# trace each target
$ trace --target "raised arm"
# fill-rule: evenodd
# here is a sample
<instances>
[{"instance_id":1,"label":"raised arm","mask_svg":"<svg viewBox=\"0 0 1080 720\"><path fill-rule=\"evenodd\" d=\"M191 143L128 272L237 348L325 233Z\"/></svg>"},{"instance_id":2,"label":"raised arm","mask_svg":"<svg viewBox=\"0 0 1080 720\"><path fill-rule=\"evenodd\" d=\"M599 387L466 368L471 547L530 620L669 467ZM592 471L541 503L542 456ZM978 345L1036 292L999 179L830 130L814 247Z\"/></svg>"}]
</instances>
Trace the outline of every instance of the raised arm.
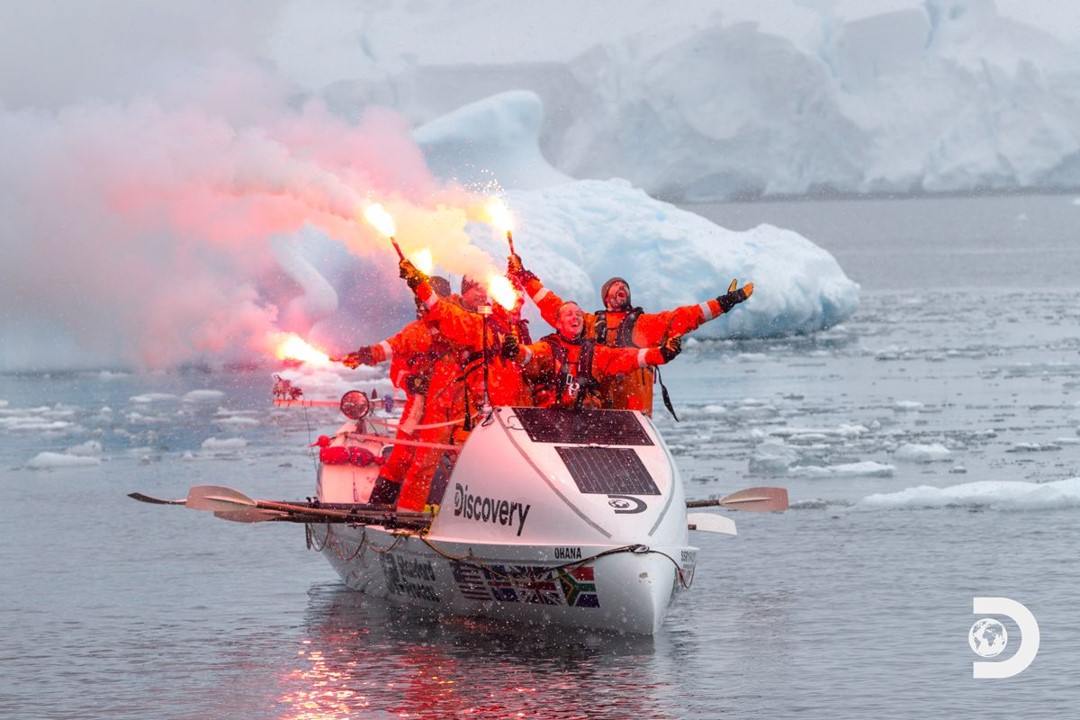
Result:
<instances>
[{"instance_id":1,"label":"raised arm","mask_svg":"<svg viewBox=\"0 0 1080 720\"><path fill-rule=\"evenodd\" d=\"M657 313L645 313L640 316L635 324L633 336L634 344L640 347L653 346L670 337L678 337L693 331L705 323L729 311L736 305L744 301L752 295L754 290L753 282L737 289L737 280L733 279L726 293L696 305L688 305Z\"/></svg>"}]
</instances>

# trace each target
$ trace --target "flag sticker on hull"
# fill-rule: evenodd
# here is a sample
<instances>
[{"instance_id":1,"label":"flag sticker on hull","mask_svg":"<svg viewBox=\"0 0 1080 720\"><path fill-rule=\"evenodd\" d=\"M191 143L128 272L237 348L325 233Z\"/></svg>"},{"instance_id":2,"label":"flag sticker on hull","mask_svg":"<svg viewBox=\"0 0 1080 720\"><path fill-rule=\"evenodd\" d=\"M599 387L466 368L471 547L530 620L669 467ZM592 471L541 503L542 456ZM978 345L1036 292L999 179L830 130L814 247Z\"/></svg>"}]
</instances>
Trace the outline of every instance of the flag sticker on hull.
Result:
<instances>
[{"instance_id":1,"label":"flag sticker on hull","mask_svg":"<svg viewBox=\"0 0 1080 720\"><path fill-rule=\"evenodd\" d=\"M501 565L486 565L482 567L467 562L455 562L453 568L453 575L456 583L463 596L471 600L537 604L589 608L600 608L594 567L581 567L555 569L539 566Z\"/></svg>"}]
</instances>

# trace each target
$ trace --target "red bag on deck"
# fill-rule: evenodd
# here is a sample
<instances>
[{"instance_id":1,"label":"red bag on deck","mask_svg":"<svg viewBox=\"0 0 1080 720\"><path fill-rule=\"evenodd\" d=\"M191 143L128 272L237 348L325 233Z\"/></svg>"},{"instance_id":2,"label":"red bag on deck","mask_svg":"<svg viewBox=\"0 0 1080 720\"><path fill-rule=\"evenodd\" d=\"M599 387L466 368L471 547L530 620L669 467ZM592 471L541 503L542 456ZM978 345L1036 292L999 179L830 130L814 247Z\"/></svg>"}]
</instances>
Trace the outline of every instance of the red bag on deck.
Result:
<instances>
[{"instance_id":1,"label":"red bag on deck","mask_svg":"<svg viewBox=\"0 0 1080 720\"><path fill-rule=\"evenodd\" d=\"M363 447L354 446L350 447L340 446L330 446L328 437L323 443L324 435L314 444L320 447L320 461L325 464L335 465L350 464L362 467L375 463L381 465L385 460L381 455L377 456L367 449Z\"/></svg>"}]
</instances>

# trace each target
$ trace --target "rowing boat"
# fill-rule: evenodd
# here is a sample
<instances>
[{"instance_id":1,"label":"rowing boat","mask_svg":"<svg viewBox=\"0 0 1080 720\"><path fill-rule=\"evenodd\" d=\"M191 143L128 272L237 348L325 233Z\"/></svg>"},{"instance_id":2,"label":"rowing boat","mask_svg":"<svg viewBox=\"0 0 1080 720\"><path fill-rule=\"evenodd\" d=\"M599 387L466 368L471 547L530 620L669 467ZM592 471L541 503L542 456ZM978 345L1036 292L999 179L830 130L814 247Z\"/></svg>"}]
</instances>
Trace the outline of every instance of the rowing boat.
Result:
<instances>
[{"instance_id":1,"label":"rowing boat","mask_svg":"<svg viewBox=\"0 0 1080 720\"><path fill-rule=\"evenodd\" d=\"M734 522L723 516L688 512L680 474L669 450L649 417L639 412L616 410L570 410L496 406L488 409L461 447L448 448L435 479L432 512L412 513L366 504L379 469L378 463L320 463L315 502L297 503L253 500L229 488L208 485L192 488L186 500L160 501L133 492L135 499L187 505L235 521L285 520L305 523L309 546L323 554L350 589L427 612L651 635L658 631L673 600L693 582L699 548L689 543L689 528L735 534ZM330 446L352 450L351 457L380 457L392 439L380 436L368 415L369 402L355 398L340 405L350 418L334 435ZM783 510L787 505L786 490L754 487L721 499L695 503L747 510Z\"/></svg>"}]
</instances>

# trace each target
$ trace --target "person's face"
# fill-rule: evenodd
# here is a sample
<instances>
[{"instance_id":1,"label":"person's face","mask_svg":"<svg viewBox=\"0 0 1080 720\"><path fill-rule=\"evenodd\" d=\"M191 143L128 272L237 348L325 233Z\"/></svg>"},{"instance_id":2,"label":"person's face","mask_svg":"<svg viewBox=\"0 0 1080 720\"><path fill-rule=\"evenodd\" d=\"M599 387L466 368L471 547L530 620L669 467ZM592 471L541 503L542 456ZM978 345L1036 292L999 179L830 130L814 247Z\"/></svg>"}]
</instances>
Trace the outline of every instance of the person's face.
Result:
<instances>
[{"instance_id":1,"label":"person's face","mask_svg":"<svg viewBox=\"0 0 1080 720\"><path fill-rule=\"evenodd\" d=\"M556 328L560 334L567 339L574 339L578 337L583 329L584 325L584 316L582 310L576 304L566 304L559 309L556 324Z\"/></svg>"},{"instance_id":2,"label":"person's face","mask_svg":"<svg viewBox=\"0 0 1080 720\"><path fill-rule=\"evenodd\" d=\"M483 305L490 304L490 300L485 289L480 285L471 286L462 296L463 301L470 309L476 309Z\"/></svg>"},{"instance_id":3,"label":"person's face","mask_svg":"<svg viewBox=\"0 0 1080 720\"><path fill-rule=\"evenodd\" d=\"M603 299L607 310L618 310L626 308L629 304L630 294L627 284L622 282L615 282L609 287L606 295Z\"/></svg>"}]
</instances>

